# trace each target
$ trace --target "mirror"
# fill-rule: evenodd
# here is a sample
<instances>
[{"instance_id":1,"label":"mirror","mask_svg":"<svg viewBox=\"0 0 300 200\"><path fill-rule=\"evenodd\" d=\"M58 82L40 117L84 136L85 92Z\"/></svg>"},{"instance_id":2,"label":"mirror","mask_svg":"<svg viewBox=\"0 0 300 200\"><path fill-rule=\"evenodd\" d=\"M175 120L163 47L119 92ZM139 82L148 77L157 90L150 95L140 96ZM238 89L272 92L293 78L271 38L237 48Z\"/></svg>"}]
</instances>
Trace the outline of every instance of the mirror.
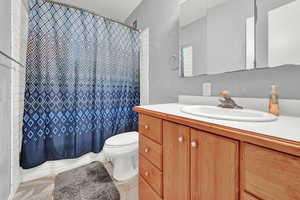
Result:
<instances>
[{"instance_id":1,"label":"mirror","mask_svg":"<svg viewBox=\"0 0 300 200\"><path fill-rule=\"evenodd\" d=\"M300 65L300 28L299 24L300 16L300 0L258 0L257 3L258 14L257 17L257 40L256 44L257 54L257 68L268 67L275 67L289 65Z\"/></svg>"},{"instance_id":2,"label":"mirror","mask_svg":"<svg viewBox=\"0 0 300 200\"><path fill-rule=\"evenodd\" d=\"M255 51L254 5L254 0L179 0L180 14L180 37L179 41L180 51L180 66L179 75L182 77L192 77L207 74L215 74L250 69L254 69Z\"/></svg>"}]
</instances>

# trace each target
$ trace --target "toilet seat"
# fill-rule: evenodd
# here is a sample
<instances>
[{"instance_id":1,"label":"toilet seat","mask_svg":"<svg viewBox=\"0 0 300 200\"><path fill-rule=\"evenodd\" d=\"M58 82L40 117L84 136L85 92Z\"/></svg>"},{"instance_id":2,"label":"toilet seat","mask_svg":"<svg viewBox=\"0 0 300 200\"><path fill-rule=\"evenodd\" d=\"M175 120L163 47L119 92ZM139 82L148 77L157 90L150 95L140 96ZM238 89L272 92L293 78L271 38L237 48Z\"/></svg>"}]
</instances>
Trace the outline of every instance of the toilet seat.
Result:
<instances>
[{"instance_id":1,"label":"toilet seat","mask_svg":"<svg viewBox=\"0 0 300 200\"><path fill-rule=\"evenodd\" d=\"M137 175L138 173L137 163L138 151L138 133L136 132L126 132L128 133L124 133L117 135L116 135L106 140L103 149L103 151L105 155L108 160L112 161L113 165L113 178L119 181L123 181L131 178Z\"/></svg>"},{"instance_id":2,"label":"toilet seat","mask_svg":"<svg viewBox=\"0 0 300 200\"><path fill-rule=\"evenodd\" d=\"M138 142L138 133L136 132L126 132L128 133L124 133L117 135L116 135L110 138L105 141L105 146L113 148L115 147L117 148L127 146L136 145Z\"/></svg>"},{"instance_id":3,"label":"toilet seat","mask_svg":"<svg viewBox=\"0 0 300 200\"><path fill-rule=\"evenodd\" d=\"M138 147L138 133L136 132L126 132L128 133L124 133L117 135L113 136L105 141L105 144L103 149L106 154L109 154L110 157L113 158L122 154L123 155L128 154L134 154L136 151Z\"/></svg>"}]
</instances>

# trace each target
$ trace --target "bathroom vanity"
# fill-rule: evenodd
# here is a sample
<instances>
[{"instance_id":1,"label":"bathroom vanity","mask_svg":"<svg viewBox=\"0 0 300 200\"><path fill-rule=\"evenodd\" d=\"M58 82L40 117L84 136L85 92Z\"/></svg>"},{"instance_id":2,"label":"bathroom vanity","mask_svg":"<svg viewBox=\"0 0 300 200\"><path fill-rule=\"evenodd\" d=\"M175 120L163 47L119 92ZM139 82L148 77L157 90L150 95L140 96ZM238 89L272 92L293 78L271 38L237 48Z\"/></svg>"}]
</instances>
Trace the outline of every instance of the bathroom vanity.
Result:
<instances>
[{"instance_id":1,"label":"bathroom vanity","mask_svg":"<svg viewBox=\"0 0 300 200\"><path fill-rule=\"evenodd\" d=\"M300 122L300 118L284 116L273 122L238 122L222 120L217 120L181 113L179 104L162 104L137 107L133 109L139 113L139 130L140 136L139 159L140 170L139 187L139 199L144 200L231 200L295 200L300 199L300 129L296 127Z\"/></svg>"}]
</instances>

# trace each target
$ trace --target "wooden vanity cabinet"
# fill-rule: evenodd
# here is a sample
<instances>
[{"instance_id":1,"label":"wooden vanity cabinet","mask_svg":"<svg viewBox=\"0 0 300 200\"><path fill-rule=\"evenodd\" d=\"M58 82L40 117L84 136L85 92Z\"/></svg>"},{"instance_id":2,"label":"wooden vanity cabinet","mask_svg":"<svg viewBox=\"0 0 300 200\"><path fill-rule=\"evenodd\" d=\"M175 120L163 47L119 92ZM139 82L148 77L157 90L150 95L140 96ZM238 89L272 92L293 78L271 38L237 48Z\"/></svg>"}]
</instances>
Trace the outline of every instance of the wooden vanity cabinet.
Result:
<instances>
[{"instance_id":1,"label":"wooden vanity cabinet","mask_svg":"<svg viewBox=\"0 0 300 200\"><path fill-rule=\"evenodd\" d=\"M170 122L164 120L163 125L163 154L164 198L166 200L205 200L209 199L224 200L238 200L238 142L236 141L221 137L208 133L202 131L198 131L185 126Z\"/></svg>"},{"instance_id":2,"label":"wooden vanity cabinet","mask_svg":"<svg viewBox=\"0 0 300 200\"><path fill-rule=\"evenodd\" d=\"M300 200L300 144L258 135L233 129L191 120L158 114L151 112L148 117L147 111L141 111L139 124L140 140L140 145L139 154L140 162L139 199L142 200Z\"/></svg>"}]
</instances>

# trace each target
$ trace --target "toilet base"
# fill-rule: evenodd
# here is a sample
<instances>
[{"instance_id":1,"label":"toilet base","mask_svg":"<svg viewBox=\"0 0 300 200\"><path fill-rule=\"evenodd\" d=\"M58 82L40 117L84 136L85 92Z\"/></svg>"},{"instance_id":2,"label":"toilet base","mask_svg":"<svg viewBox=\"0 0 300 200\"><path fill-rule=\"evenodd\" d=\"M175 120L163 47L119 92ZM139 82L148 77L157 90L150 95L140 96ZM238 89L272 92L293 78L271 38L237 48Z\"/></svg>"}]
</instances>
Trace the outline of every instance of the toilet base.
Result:
<instances>
[{"instance_id":1,"label":"toilet base","mask_svg":"<svg viewBox=\"0 0 300 200\"><path fill-rule=\"evenodd\" d=\"M133 162L132 157L124 157L122 158L118 158L113 160L113 178L117 180L118 181L124 181L129 179L132 178L138 174L138 168L136 167L135 166Z\"/></svg>"}]
</instances>

